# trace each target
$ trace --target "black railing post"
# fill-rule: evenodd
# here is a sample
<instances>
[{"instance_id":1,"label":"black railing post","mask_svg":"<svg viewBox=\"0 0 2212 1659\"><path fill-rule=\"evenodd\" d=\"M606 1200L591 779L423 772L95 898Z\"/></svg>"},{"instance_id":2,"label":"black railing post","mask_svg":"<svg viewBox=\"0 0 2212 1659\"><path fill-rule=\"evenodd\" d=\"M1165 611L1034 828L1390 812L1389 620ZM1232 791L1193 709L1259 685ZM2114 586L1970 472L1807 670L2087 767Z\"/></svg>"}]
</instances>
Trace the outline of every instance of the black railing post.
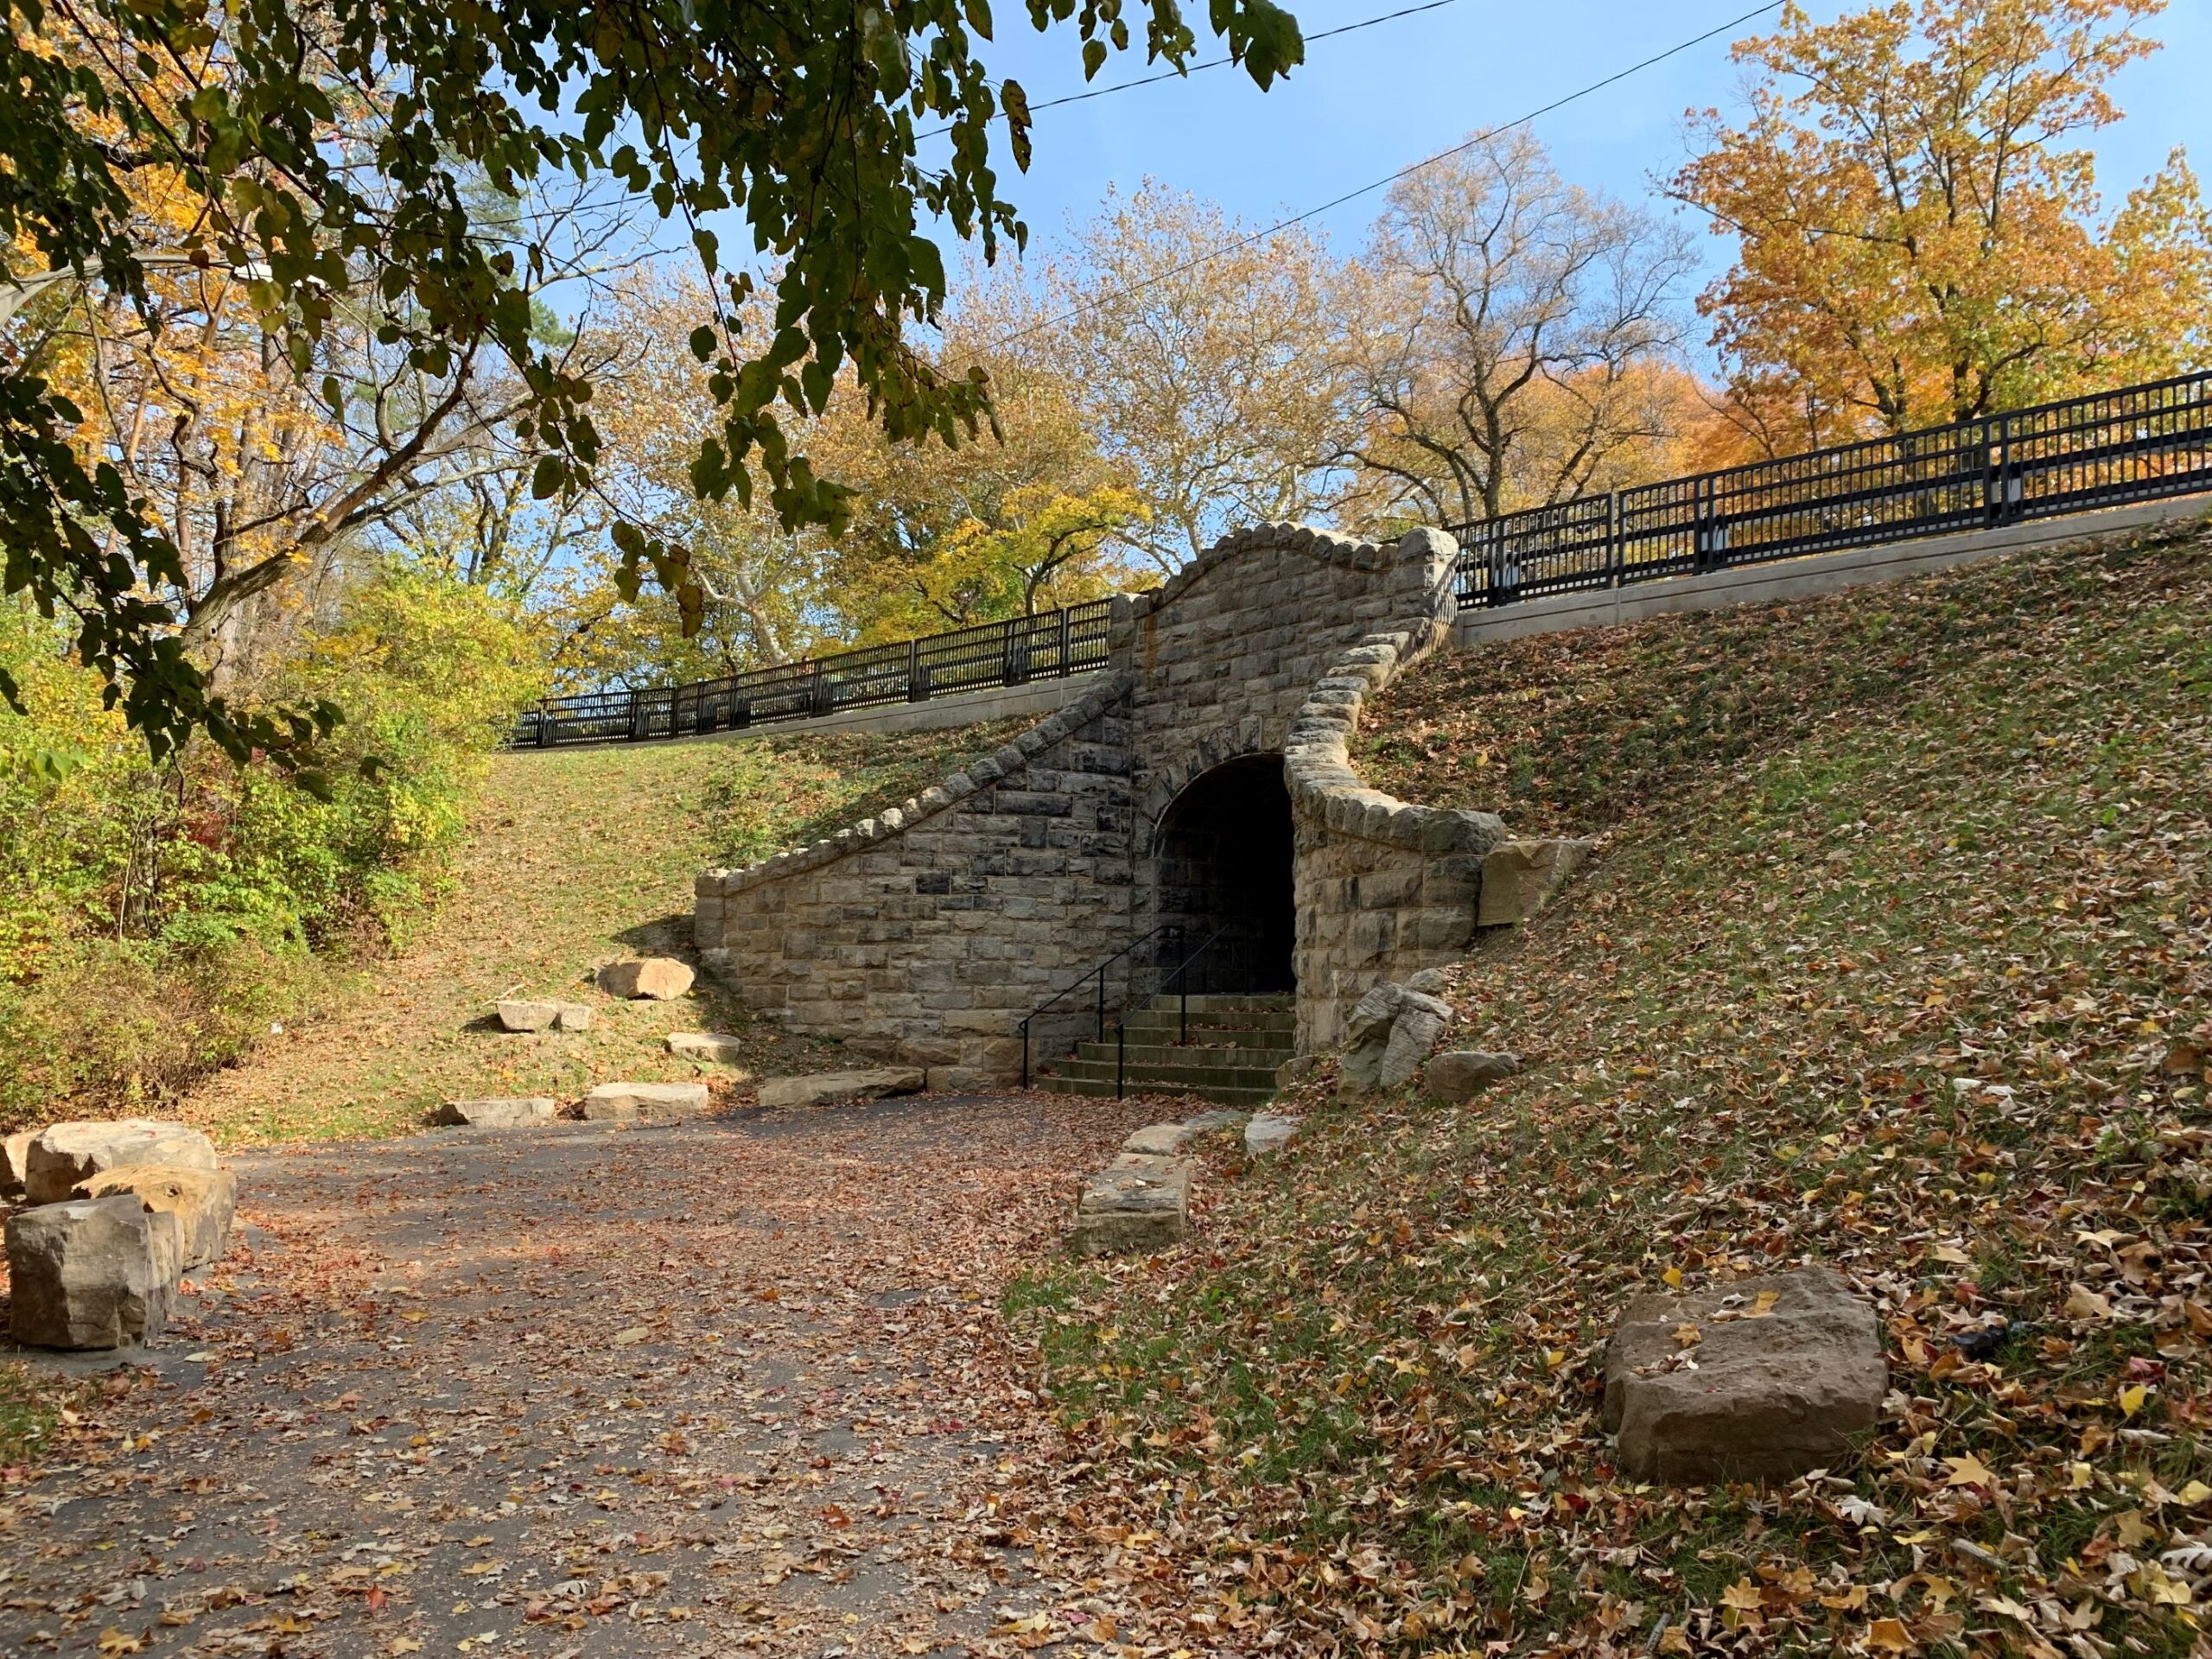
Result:
<instances>
[{"instance_id":1,"label":"black railing post","mask_svg":"<svg viewBox=\"0 0 2212 1659\"><path fill-rule=\"evenodd\" d=\"M1116 1099L1122 1098L1125 1091L1126 1029L1125 1022L1116 1020Z\"/></svg>"},{"instance_id":2,"label":"black railing post","mask_svg":"<svg viewBox=\"0 0 2212 1659\"><path fill-rule=\"evenodd\" d=\"M1031 1020L1027 1018L1021 1022L1020 1030L1022 1046L1022 1055L1020 1074L1020 1087L1025 1090L1029 1087L1031 1071Z\"/></svg>"},{"instance_id":3,"label":"black railing post","mask_svg":"<svg viewBox=\"0 0 2212 1659\"><path fill-rule=\"evenodd\" d=\"M551 747L555 741L555 721L548 702L542 701L538 710L537 737L537 746L542 748Z\"/></svg>"},{"instance_id":4,"label":"black railing post","mask_svg":"<svg viewBox=\"0 0 2212 1659\"><path fill-rule=\"evenodd\" d=\"M1103 1041L1106 966L1103 964L1098 970L1096 994L1096 1040Z\"/></svg>"},{"instance_id":5,"label":"black railing post","mask_svg":"<svg viewBox=\"0 0 2212 1659\"><path fill-rule=\"evenodd\" d=\"M920 641L918 638L908 641L906 676L906 698L911 702L925 700L927 696L920 658Z\"/></svg>"},{"instance_id":6,"label":"black railing post","mask_svg":"<svg viewBox=\"0 0 2212 1659\"><path fill-rule=\"evenodd\" d=\"M1625 548L1621 514L1619 491L1614 490L1607 492L1607 522L1606 538L1609 569L1608 587L1617 588L1624 584L1625 569Z\"/></svg>"},{"instance_id":7,"label":"black railing post","mask_svg":"<svg viewBox=\"0 0 2212 1659\"><path fill-rule=\"evenodd\" d=\"M1061 677L1066 677L1071 671L1071 626L1070 608L1063 606L1058 612L1058 628L1059 670Z\"/></svg>"}]
</instances>

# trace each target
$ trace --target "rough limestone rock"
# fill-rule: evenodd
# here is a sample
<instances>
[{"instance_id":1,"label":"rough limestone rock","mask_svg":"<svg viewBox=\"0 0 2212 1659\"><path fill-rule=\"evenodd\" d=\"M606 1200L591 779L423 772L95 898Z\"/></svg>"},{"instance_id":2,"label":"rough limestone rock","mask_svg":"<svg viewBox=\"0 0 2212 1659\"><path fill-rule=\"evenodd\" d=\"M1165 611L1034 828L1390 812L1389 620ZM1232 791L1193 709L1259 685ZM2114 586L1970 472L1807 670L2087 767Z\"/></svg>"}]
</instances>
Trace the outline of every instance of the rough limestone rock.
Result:
<instances>
[{"instance_id":1,"label":"rough limestone rock","mask_svg":"<svg viewBox=\"0 0 2212 1659\"><path fill-rule=\"evenodd\" d=\"M13 1198L23 1195L28 1148L39 1131L31 1128L10 1135L0 1144L0 1198Z\"/></svg>"},{"instance_id":2,"label":"rough limestone rock","mask_svg":"<svg viewBox=\"0 0 2212 1659\"><path fill-rule=\"evenodd\" d=\"M154 1166L132 1166L96 1176L84 1185L86 1197L101 1198L126 1193L136 1196L150 1213L175 1217L180 1270L204 1266L219 1259L225 1252L235 1211L237 1181L233 1171L175 1168Z\"/></svg>"},{"instance_id":3,"label":"rough limestone rock","mask_svg":"<svg viewBox=\"0 0 2212 1659\"><path fill-rule=\"evenodd\" d=\"M1451 1007L1440 999L1399 984L1387 982L1372 987L1356 1005L1346 1024L1338 1092L1347 1097L1395 1088L1410 1077L1426 1058L1435 1040L1456 1018Z\"/></svg>"},{"instance_id":4,"label":"rough limestone rock","mask_svg":"<svg viewBox=\"0 0 2212 1659\"><path fill-rule=\"evenodd\" d=\"M692 968L680 960L668 957L652 957L608 963L598 971L597 981L600 988L609 995L626 999L671 1000L684 995L691 988L696 976Z\"/></svg>"},{"instance_id":5,"label":"rough limestone rock","mask_svg":"<svg viewBox=\"0 0 2212 1659\"><path fill-rule=\"evenodd\" d=\"M613 1121L641 1119L667 1120L705 1112L709 1107L709 1091L704 1083L613 1082L599 1085L582 1096L582 1115L586 1121Z\"/></svg>"},{"instance_id":6,"label":"rough limestone rock","mask_svg":"<svg viewBox=\"0 0 2212 1659\"><path fill-rule=\"evenodd\" d=\"M431 1119L438 1125L495 1128L526 1128L552 1121L557 1110L557 1102L549 1097L505 1097L444 1102Z\"/></svg>"},{"instance_id":7,"label":"rough limestone rock","mask_svg":"<svg viewBox=\"0 0 2212 1659\"><path fill-rule=\"evenodd\" d=\"M1239 1128L1249 1121L1251 1114L1240 1110L1224 1108L1210 1110L1183 1121L1183 1128L1198 1132Z\"/></svg>"},{"instance_id":8,"label":"rough limestone rock","mask_svg":"<svg viewBox=\"0 0 2212 1659\"><path fill-rule=\"evenodd\" d=\"M1427 995L1440 997L1447 988L1447 976L1442 968L1432 968L1419 971L1408 976L1402 983L1407 990Z\"/></svg>"},{"instance_id":9,"label":"rough limestone rock","mask_svg":"<svg viewBox=\"0 0 2212 1659\"><path fill-rule=\"evenodd\" d=\"M1431 1097L1447 1105L1462 1104L1483 1089L1513 1076L1521 1070L1521 1060L1511 1053L1471 1050L1454 1050L1440 1053L1429 1061L1425 1076L1425 1089Z\"/></svg>"},{"instance_id":10,"label":"rough limestone rock","mask_svg":"<svg viewBox=\"0 0 2212 1659\"><path fill-rule=\"evenodd\" d=\"M1183 1122L1147 1125L1131 1132L1123 1143L1123 1151L1127 1154L1154 1156L1172 1156L1180 1152L1185 1145L1206 1133L1206 1127Z\"/></svg>"},{"instance_id":11,"label":"rough limestone rock","mask_svg":"<svg viewBox=\"0 0 2212 1659\"><path fill-rule=\"evenodd\" d=\"M922 1068L887 1067L767 1079L760 1085L760 1103L763 1108L781 1109L805 1108L836 1101L881 1098L921 1092L927 1079Z\"/></svg>"},{"instance_id":12,"label":"rough limestone rock","mask_svg":"<svg viewBox=\"0 0 2212 1659\"><path fill-rule=\"evenodd\" d=\"M173 1283L157 1256L159 1224L135 1194L118 1194L102 1198L70 1200L17 1211L6 1221L5 1242L11 1277L11 1334L26 1345L60 1349L115 1349L155 1338L167 1323Z\"/></svg>"},{"instance_id":13,"label":"rough limestone rock","mask_svg":"<svg viewBox=\"0 0 2212 1659\"><path fill-rule=\"evenodd\" d=\"M1532 918L1586 858L1596 843L1584 839L1516 839L1500 842L1484 857L1477 917L1477 926L1515 925Z\"/></svg>"},{"instance_id":14,"label":"rough limestone rock","mask_svg":"<svg viewBox=\"0 0 2212 1659\"><path fill-rule=\"evenodd\" d=\"M496 1003L496 1014L504 1030L520 1033L555 1029L574 1032L590 1029L593 1011L588 1004L538 999L507 999Z\"/></svg>"},{"instance_id":15,"label":"rough limestone rock","mask_svg":"<svg viewBox=\"0 0 2212 1659\"><path fill-rule=\"evenodd\" d=\"M1691 1295L1642 1295L1630 1303L1606 1351L1604 1426L1618 1435L1620 1465L1636 1480L1704 1485L1730 1480L1787 1481L1843 1457L1850 1437L1875 1425L1886 1387L1886 1370L1875 1312L1840 1274L1822 1268L1745 1280Z\"/></svg>"},{"instance_id":16,"label":"rough limestone rock","mask_svg":"<svg viewBox=\"0 0 2212 1659\"><path fill-rule=\"evenodd\" d=\"M140 1165L213 1170L218 1166L214 1148L205 1135L183 1124L152 1120L129 1119L107 1122L72 1122L51 1126L35 1135L26 1153L25 1186L29 1201L36 1205L68 1199L86 1180L111 1170Z\"/></svg>"},{"instance_id":17,"label":"rough limestone rock","mask_svg":"<svg viewBox=\"0 0 2212 1659\"><path fill-rule=\"evenodd\" d=\"M1294 1139L1302 1127L1301 1120L1271 1111L1262 1111L1254 1115L1245 1125L1243 1137L1247 1155L1256 1158L1280 1152Z\"/></svg>"},{"instance_id":18,"label":"rough limestone rock","mask_svg":"<svg viewBox=\"0 0 2212 1659\"><path fill-rule=\"evenodd\" d=\"M720 1033L672 1033L666 1038L667 1046L671 1054L726 1065L735 1065L742 1059L741 1040L734 1036Z\"/></svg>"},{"instance_id":19,"label":"rough limestone rock","mask_svg":"<svg viewBox=\"0 0 2212 1659\"><path fill-rule=\"evenodd\" d=\"M1069 1244L1078 1255L1161 1249L1182 1238L1186 1230L1192 1168L1186 1160L1125 1154L1112 1166L1089 1177L1079 1198Z\"/></svg>"}]
</instances>

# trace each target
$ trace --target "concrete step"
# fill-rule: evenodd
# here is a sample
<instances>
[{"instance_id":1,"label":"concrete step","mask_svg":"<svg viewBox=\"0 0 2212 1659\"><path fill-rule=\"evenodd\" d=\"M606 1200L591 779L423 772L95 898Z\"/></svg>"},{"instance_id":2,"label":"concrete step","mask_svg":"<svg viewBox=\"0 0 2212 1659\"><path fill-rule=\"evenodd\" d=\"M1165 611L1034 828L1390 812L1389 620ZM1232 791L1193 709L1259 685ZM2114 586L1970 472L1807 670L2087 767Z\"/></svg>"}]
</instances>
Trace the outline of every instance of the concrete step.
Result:
<instances>
[{"instance_id":1,"label":"concrete step","mask_svg":"<svg viewBox=\"0 0 2212 1659\"><path fill-rule=\"evenodd\" d=\"M1192 994L1186 999L1193 1014L1203 1009L1210 1013L1222 1011L1294 1013L1295 1004L1293 995L1284 994ZM1179 1008L1184 1000L1173 992L1158 994L1150 1000L1149 1007L1155 1010Z\"/></svg>"},{"instance_id":2,"label":"concrete step","mask_svg":"<svg viewBox=\"0 0 2212 1659\"><path fill-rule=\"evenodd\" d=\"M1124 1054L1128 1065L1194 1065L1267 1069L1272 1071L1291 1058L1294 1052L1289 1046L1157 1043L1139 1043L1133 1030ZM1076 1058L1112 1064L1117 1051L1110 1035L1104 1042L1085 1041L1076 1046Z\"/></svg>"},{"instance_id":3,"label":"concrete step","mask_svg":"<svg viewBox=\"0 0 2212 1659\"><path fill-rule=\"evenodd\" d=\"M1122 1092L1178 1096L1252 1111L1264 1106L1274 1097L1274 1089L1175 1084L1128 1079ZM1075 1096L1111 1097L1116 1093L1113 1077L1100 1079L1048 1075L1036 1079L1035 1086L1042 1090Z\"/></svg>"},{"instance_id":4,"label":"concrete step","mask_svg":"<svg viewBox=\"0 0 2212 1659\"><path fill-rule=\"evenodd\" d=\"M1205 1012L1192 1009L1187 1026L1195 1040L1202 1032L1209 1034L1205 1040L1224 1040L1211 1033L1252 1033L1291 1039L1296 1029L1295 1014L1263 1012L1239 1013L1235 1011ZM1131 1014L1125 1021L1129 1031L1175 1032L1184 1028L1179 1011L1172 1007L1165 1009L1147 1009Z\"/></svg>"},{"instance_id":5,"label":"concrete step","mask_svg":"<svg viewBox=\"0 0 2212 1659\"><path fill-rule=\"evenodd\" d=\"M1275 1069L1272 1066L1212 1065L1169 1063L1142 1066L1128 1065L1122 1069L1131 1093L1154 1089L1173 1089L1187 1085L1241 1089L1274 1089ZM1055 1075L1112 1083L1116 1076L1116 1064L1110 1056L1103 1059L1080 1058L1060 1061L1052 1069Z\"/></svg>"}]
</instances>

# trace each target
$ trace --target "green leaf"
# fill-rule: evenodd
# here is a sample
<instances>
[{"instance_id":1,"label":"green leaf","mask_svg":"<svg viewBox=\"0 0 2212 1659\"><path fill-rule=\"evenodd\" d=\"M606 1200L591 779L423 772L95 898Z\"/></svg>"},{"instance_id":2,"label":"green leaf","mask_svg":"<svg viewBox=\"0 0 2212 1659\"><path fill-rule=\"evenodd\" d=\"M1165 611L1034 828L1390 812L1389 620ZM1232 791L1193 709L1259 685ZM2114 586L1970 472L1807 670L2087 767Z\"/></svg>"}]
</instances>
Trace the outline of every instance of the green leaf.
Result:
<instances>
[{"instance_id":1,"label":"green leaf","mask_svg":"<svg viewBox=\"0 0 2212 1659\"><path fill-rule=\"evenodd\" d=\"M561 459L556 455L548 454L540 457L532 471L531 493L535 499L546 499L561 492L565 482L566 470Z\"/></svg>"}]
</instances>

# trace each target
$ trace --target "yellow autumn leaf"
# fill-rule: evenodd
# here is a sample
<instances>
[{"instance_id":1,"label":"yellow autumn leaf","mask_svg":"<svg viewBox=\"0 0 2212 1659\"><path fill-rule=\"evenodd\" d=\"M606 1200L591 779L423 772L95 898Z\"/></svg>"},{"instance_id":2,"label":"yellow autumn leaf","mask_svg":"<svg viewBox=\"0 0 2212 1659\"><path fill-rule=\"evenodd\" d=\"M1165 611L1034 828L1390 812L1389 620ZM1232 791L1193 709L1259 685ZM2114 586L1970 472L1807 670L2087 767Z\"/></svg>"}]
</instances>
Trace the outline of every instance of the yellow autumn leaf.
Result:
<instances>
[{"instance_id":1,"label":"yellow autumn leaf","mask_svg":"<svg viewBox=\"0 0 2212 1659\"><path fill-rule=\"evenodd\" d=\"M1680 1268L1669 1266L1662 1275L1662 1281L1672 1288L1679 1288L1684 1281Z\"/></svg>"},{"instance_id":2,"label":"yellow autumn leaf","mask_svg":"<svg viewBox=\"0 0 2212 1659\"><path fill-rule=\"evenodd\" d=\"M1902 1622L1893 1618L1873 1620L1869 1625L1865 1643L1870 1648L1885 1651L1900 1653L1910 1650L1915 1644Z\"/></svg>"},{"instance_id":3,"label":"yellow autumn leaf","mask_svg":"<svg viewBox=\"0 0 2212 1659\"><path fill-rule=\"evenodd\" d=\"M2132 1418L2141 1409L2147 1395L2147 1390L2143 1385L2138 1384L2123 1389L2118 1397L2125 1416Z\"/></svg>"},{"instance_id":4,"label":"yellow autumn leaf","mask_svg":"<svg viewBox=\"0 0 2212 1659\"><path fill-rule=\"evenodd\" d=\"M1997 1483L1997 1476L1970 1452L1960 1457L1944 1459L1943 1463L1950 1471L1946 1484L1952 1486L1981 1485L1994 1486Z\"/></svg>"}]
</instances>

